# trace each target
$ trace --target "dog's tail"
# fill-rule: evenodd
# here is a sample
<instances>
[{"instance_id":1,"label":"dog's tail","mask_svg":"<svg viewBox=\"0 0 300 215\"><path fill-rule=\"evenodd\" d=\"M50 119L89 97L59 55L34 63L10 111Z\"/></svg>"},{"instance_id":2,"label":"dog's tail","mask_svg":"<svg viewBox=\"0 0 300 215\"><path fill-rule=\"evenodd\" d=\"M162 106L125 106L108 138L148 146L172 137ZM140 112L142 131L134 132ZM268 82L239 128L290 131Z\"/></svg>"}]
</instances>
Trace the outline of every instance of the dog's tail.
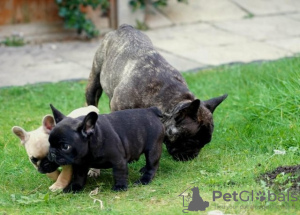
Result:
<instances>
[{"instance_id":1,"label":"dog's tail","mask_svg":"<svg viewBox=\"0 0 300 215\"><path fill-rule=\"evenodd\" d=\"M85 96L87 105L92 105L98 107L98 103L103 91L102 87L100 83L100 75L102 67L104 55L103 51L103 47L102 43L100 47L97 51L94 57L92 68L92 70L89 76L88 82L86 88Z\"/></svg>"}]
</instances>

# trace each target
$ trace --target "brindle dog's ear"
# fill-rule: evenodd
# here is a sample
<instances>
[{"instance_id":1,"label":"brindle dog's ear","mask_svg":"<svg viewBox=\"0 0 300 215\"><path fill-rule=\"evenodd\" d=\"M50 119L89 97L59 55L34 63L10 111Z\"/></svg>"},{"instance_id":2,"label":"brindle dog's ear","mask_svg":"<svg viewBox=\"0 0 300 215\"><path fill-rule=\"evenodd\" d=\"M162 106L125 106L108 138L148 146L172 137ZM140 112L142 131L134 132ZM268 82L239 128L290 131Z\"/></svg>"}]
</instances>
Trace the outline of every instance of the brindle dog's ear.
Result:
<instances>
[{"instance_id":1,"label":"brindle dog's ear","mask_svg":"<svg viewBox=\"0 0 300 215\"><path fill-rule=\"evenodd\" d=\"M224 95L210 99L203 102L204 106L209 109L211 113L213 113L217 106L227 98L228 94L224 94Z\"/></svg>"},{"instance_id":2,"label":"brindle dog's ear","mask_svg":"<svg viewBox=\"0 0 300 215\"><path fill-rule=\"evenodd\" d=\"M200 106L200 100L198 99L195 100L189 103L184 104L181 108L180 107L178 118L176 119L182 118L180 117L190 116L191 118L195 118L196 120L197 116L197 113Z\"/></svg>"},{"instance_id":3,"label":"brindle dog's ear","mask_svg":"<svg viewBox=\"0 0 300 215\"><path fill-rule=\"evenodd\" d=\"M64 117L65 119L65 115L63 114L55 108L54 107L51 103L50 106L52 110L53 115L56 123L60 122Z\"/></svg>"},{"instance_id":4,"label":"brindle dog's ear","mask_svg":"<svg viewBox=\"0 0 300 215\"><path fill-rule=\"evenodd\" d=\"M98 118L98 114L95 112L90 112L84 119L82 123L79 127L80 130L81 128L81 134L82 132L83 136L87 137L93 133L94 131L95 125Z\"/></svg>"}]
</instances>

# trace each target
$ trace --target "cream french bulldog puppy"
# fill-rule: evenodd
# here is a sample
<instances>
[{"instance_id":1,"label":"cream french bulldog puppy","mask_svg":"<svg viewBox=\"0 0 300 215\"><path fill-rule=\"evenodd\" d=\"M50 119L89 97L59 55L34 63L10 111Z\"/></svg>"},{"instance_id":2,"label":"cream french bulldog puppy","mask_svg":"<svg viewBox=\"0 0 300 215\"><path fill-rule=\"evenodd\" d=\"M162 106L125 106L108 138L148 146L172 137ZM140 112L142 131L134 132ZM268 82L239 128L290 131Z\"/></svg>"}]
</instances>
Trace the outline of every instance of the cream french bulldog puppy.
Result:
<instances>
[{"instance_id":1,"label":"cream french bulldog puppy","mask_svg":"<svg viewBox=\"0 0 300 215\"><path fill-rule=\"evenodd\" d=\"M62 171L60 172L57 168L59 167L55 163L51 162L47 159L47 155L49 151L49 144L48 140L50 132L54 128L55 124L54 118L50 114L43 117L42 126L41 126L35 130L27 132L26 130L18 126L13 126L12 130L15 135L20 138L22 144L25 148L31 162L34 166L39 172L44 173L51 179L56 182L48 188L53 192L59 190L63 189L70 183L72 176L72 166L70 165L62 166ZM68 116L74 118L86 115L91 112L99 113L99 109L94 106L90 105L90 106L79 108L71 112ZM88 175L95 177L100 175L100 169L90 169ZM41 168L41 164L43 164L43 168ZM45 173L47 172L52 172L50 173Z\"/></svg>"}]
</instances>

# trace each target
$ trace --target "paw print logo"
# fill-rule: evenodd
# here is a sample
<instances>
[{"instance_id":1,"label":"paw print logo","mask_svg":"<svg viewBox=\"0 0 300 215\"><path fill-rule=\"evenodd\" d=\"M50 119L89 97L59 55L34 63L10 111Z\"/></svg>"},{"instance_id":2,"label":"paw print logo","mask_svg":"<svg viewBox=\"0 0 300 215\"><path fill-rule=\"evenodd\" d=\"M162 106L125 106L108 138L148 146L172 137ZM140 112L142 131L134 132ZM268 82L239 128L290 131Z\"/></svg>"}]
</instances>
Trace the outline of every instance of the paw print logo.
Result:
<instances>
[{"instance_id":1,"label":"paw print logo","mask_svg":"<svg viewBox=\"0 0 300 215\"><path fill-rule=\"evenodd\" d=\"M265 200L266 199L265 194L265 192L263 192L259 191L257 194L257 195L256 199L261 201L261 202Z\"/></svg>"}]
</instances>

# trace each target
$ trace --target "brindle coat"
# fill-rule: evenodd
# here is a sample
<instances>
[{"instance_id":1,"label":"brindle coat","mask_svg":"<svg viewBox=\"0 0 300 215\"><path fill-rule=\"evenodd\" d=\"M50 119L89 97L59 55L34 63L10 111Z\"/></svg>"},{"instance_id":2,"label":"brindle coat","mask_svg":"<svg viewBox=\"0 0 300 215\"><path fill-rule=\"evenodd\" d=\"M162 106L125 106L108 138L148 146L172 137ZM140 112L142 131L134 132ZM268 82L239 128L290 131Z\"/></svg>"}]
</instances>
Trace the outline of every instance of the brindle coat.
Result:
<instances>
[{"instance_id":1,"label":"brindle coat","mask_svg":"<svg viewBox=\"0 0 300 215\"><path fill-rule=\"evenodd\" d=\"M195 158L198 154L201 148L211 140L214 125L212 114L215 109L227 96L226 94L206 101L201 101L194 96L189 90L185 81L181 74L174 68L156 51L148 37L139 31L128 25L121 25L118 30L110 32L105 37L95 55L91 72L86 90L86 101L88 105L97 105L103 90L108 96L110 100L110 107L112 111L136 108L144 108L153 106L157 106L164 114L163 120L166 130L166 135L165 142L169 153L177 160L187 160Z\"/></svg>"}]
</instances>

